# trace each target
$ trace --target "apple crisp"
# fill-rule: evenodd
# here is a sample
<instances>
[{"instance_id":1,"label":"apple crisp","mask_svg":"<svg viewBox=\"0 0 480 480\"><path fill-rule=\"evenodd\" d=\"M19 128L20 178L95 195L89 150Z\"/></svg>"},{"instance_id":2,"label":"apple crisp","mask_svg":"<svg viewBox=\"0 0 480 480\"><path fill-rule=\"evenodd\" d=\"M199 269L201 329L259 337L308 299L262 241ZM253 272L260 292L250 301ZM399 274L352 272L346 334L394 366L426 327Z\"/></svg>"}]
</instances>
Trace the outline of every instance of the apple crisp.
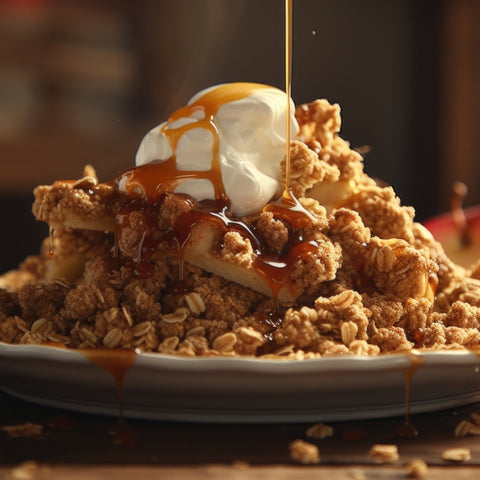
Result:
<instances>
[{"instance_id":1,"label":"apple crisp","mask_svg":"<svg viewBox=\"0 0 480 480\"><path fill-rule=\"evenodd\" d=\"M51 234L44 242L39 255L27 258L19 268L0 277L0 341L15 344L61 343L71 348L120 348L189 356L242 355L297 359L346 354L375 355L418 348L435 349L471 348L480 344L480 282L477 268L468 271L449 260L440 246L423 226L414 221L414 208L403 206L392 188L379 185L363 171L363 158L340 137L340 108L320 99L296 109L299 133L290 146L292 208L285 208L277 201L266 206L260 213L237 217L226 209L212 208L212 201L199 201L183 193L164 190L152 202L144 199L133 182L126 193L119 187L126 174L109 183L100 183L89 165L80 179L36 187L33 212L37 220L49 223Z\"/></svg>"}]
</instances>

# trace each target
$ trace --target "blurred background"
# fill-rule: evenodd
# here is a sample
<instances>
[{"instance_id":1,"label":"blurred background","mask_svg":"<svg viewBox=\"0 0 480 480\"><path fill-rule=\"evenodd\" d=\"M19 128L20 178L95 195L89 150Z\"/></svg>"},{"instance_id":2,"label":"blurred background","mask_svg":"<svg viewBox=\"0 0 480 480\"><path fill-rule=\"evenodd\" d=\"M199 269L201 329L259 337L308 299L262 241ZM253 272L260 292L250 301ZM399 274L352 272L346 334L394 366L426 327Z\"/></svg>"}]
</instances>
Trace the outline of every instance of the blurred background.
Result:
<instances>
[{"instance_id":1,"label":"blurred background","mask_svg":"<svg viewBox=\"0 0 480 480\"><path fill-rule=\"evenodd\" d=\"M48 234L47 226L35 222L30 212L33 186L61 179L79 177L86 162L94 165L101 180L105 182L133 163L136 148L144 133L182 105L199 89L222 82L247 81L266 83L284 89L284 0L76 0L0 0L0 213L3 225L0 243L0 271L15 267L26 255L38 253L40 240ZM354 147L369 146L364 165L369 174L393 185L404 204L415 205L419 221L448 209L452 181L463 180L469 187L466 205L480 203L479 145L480 107L480 1L471 0L294 0L293 80L292 95L297 104L323 97L342 106L342 135Z\"/></svg>"}]
</instances>

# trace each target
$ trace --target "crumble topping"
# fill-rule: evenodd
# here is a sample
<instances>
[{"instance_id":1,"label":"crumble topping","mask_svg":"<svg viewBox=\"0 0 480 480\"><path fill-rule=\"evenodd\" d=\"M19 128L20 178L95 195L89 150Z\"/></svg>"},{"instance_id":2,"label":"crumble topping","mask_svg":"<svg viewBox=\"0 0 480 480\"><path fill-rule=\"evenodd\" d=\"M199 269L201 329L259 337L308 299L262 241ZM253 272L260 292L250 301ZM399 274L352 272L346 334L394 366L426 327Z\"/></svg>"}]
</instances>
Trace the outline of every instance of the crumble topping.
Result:
<instances>
[{"instance_id":1,"label":"crumble topping","mask_svg":"<svg viewBox=\"0 0 480 480\"><path fill-rule=\"evenodd\" d=\"M480 263L466 270L450 261L432 235L414 220L414 209L403 206L392 188L380 186L363 172L362 156L338 135L341 123L339 107L322 99L297 108L296 114L300 129L299 140L291 143L291 190L310 219L307 224L295 225L273 209L238 219L222 211L214 217L203 214L201 204L187 195L165 193L154 202L144 203L119 192L113 183L99 183L93 168L88 165L78 181L60 181L35 188L34 215L51 226L51 236L44 241L39 255L27 258L19 268L0 277L0 342L23 344L58 342L73 348L122 348L190 356L221 355L255 355L270 358L300 359L343 354L375 355L412 349L471 348L480 345ZM276 280L271 278L268 262L276 262L286 258L277 296L272 289Z\"/></svg>"},{"instance_id":2,"label":"crumble topping","mask_svg":"<svg viewBox=\"0 0 480 480\"><path fill-rule=\"evenodd\" d=\"M51 186L39 186L34 189L35 201L33 205L33 213L38 220L45 221L54 228L58 227L85 228L93 230L113 229L112 219L107 210L107 203L113 192L113 187L108 184L97 184L96 178L88 175L74 182L60 181L56 182ZM71 222L72 217L69 212L76 211L76 222ZM92 167L86 167L87 172Z\"/></svg>"}]
</instances>

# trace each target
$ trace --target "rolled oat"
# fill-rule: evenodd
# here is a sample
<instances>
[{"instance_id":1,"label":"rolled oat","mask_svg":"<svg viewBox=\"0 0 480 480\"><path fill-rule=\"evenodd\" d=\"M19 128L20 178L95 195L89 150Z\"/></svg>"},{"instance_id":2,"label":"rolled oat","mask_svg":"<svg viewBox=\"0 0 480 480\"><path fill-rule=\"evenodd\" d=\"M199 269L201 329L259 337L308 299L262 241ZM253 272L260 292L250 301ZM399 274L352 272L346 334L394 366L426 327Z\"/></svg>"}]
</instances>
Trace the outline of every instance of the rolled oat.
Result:
<instances>
[{"instance_id":1,"label":"rolled oat","mask_svg":"<svg viewBox=\"0 0 480 480\"><path fill-rule=\"evenodd\" d=\"M95 345L98 339L97 338L95 334L90 330L84 327L81 327L79 331L79 335L81 339L87 342L89 342L93 345Z\"/></svg>"},{"instance_id":2,"label":"rolled oat","mask_svg":"<svg viewBox=\"0 0 480 480\"><path fill-rule=\"evenodd\" d=\"M369 451L369 454L373 459L376 463L392 463L396 462L399 458L398 448L397 445L389 444L374 444Z\"/></svg>"},{"instance_id":3,"label":"rolled oat","mask_svg":"<svg viewBox=\"0 0 480 480\"><path fill-rule=\"evenodd\" d=\"M157 349L159 353L173 353L177 347L180 341L178 337L174 336L172 337L168 337L163 340L160 344Z\"/></svg>"},{"instance_id":4,"label":"rolled oat","mask_svg":"<svg viewBox=\"0 0 480 480\"><path fill-rule=\"evenodd\" d=\"M462 420L456 427L454 433L455 437L478 436L480 435L480 427L468 420Z\"/></svg>"},{"instance_id":5,"label":"rolled oat","mask_svg":"<svg viewBox=\"0 0 480 480\"><path fill-rule=\"evenodd\" d=\"M189 311L188 309L184 308L179 308L173 313L166 314L162 314L162 320L167 323L182 323L187 318Z\"/></svg>"},{"instance_id":6,"label":"rolled oat","mask_svg":"<svg viewBox=\"0 0 480 480\"><path fill-rule=\"evenodd\" d=\"M38 437L42 435L44 429L43 425L28 422L23 424L15 425L2 426L1 429L7 433L10 438L31 437Z\"/></svg>"},{"instance_id":7,"label":"rolled oat","mask_svg":"<svg viewBox=\"0 0 480 480\"><path fill-rule=\"evenodd\" d=\"M319 423L314 425L307 429L306 434L308 437L316 439L324 439L328 437L333 436L333 429L331 426L323 424L324 423Z\"/></svg>"},{"instance_id":8,"label":"rolled oat","mask_svg":"<svg viewBox=\"0 0 480 480\"><path fill-rule=\"evenodd\" d=\"M206 308L204 302L202 298L199 294L195 292L191 292L185 296L185 300L190 311L195 315L199 315L204 312Z\"/></svg>"},{"instance_id":9,"label":"rolled oat","mask_svg":"<svg viewBox=\"0 0 480 480\"><path fill-rule=\"evenodd\" d=\"M221 353L230 352L234 349L233 348L237 341L237 337L235 333L231 332L228 332L216 338L213 342L213 348Z\"/></svg>"},{"instance_id":10,"label":"rolled oat","mask_svg":"<svg viewBox=\"0 0 480 480\"><path fill-rule=\"evenodd\" d=\"M132 328L132 332L135 337L139 337L143 336L149 332L151 330L152 326L151 322L147 321L145 321L139 323Z\"/></svg>"},{"instance_id":11,"label":"rolled oat","mask_svg":"<svg viewBox=\"0 0 480 480\"><path fill-rule=\"evenodd\" d=\"M342 342L347 346L351 344L355 339L358 331L358 327L354 322L350 321L346 322L343 322L340 329L341 333Z\"/></svg>"},{"instance_id":12,"label":"rolled oat","mask_svg":"<svg viewBox=\"0 0 480 480\"><path fill-rule=\"evenodd\" d=\"M113 348L119 345L120 342L122 337L122 333L118 328L114 328L108 332L103 339L103 343L105 347L109 348Z\"/></svg>"},{"instance_id":13,"label":"rolled oat","mask_svg":"<svg viewBox=\"0 0 480 480\"><path fill-rule=\"evenodd\" d=\"M471 453L469 448L451 448L443 451L442 454L442 459L447 461L458 462L463 462L471 460Z\"/></svg>"},{"instance_id":14,"label":"rolled oat","mask_svg":"<svg viewBox=\"0 0 480 480\"><path fill-rule=\"evenodd\" d=\"M185 336L188 338L191 337L195 337L200 336L198 337L203 337L205 333L205 327L204 327L200 325L192 328L187 331Z\"/></svg>"}]
</instances>

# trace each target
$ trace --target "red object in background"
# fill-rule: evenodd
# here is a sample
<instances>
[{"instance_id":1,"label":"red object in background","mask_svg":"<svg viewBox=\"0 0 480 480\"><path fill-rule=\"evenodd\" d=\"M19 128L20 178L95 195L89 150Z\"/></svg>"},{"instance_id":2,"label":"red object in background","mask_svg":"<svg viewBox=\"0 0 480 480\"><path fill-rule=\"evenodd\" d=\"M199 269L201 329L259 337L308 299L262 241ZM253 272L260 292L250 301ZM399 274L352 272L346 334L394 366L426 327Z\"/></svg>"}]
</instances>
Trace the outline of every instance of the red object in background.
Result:
<instances>
[{"instance_id":1,"label":"red object in background","mask_svg":"<svg viewBox=\"0 0 480 480\"><path fill-rule=\"evenodd\" d=\"M480 206L474 206L464 210L466 224L465 229L460 227L456 221L452 213L446 213L429 219L422 224L431 232L437 241L441 243L447 255L456 263L466 268L471 266L480 259Z\"/></svg>"}]
</instances>

